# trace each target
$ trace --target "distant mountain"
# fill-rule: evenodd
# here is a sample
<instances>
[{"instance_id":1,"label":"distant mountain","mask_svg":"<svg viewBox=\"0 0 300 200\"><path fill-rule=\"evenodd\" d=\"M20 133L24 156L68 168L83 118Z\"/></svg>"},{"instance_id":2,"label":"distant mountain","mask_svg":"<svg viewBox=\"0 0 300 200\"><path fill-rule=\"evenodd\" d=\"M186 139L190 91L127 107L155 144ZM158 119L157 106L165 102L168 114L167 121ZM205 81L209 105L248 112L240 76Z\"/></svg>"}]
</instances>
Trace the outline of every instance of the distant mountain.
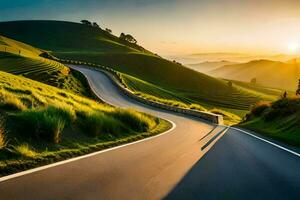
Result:
<instances>
[{"instance_id":1,"label":"distant mountain","mask_svg":"<svg viewBox=\"0 0 300 200\"><path fill-rule=\"evenodd\" d=\"M295 90L298 85L298 79L300 79L300 64L297 62L291 60L286 62L275 61L267 60L255 60L247 63L238 64L230 65L226 65L208 72L210 74L216 77L221 77L227 79L237 80L241 81L250 82L251 79L256 78L257 83L268 86L273 87L280 88L288 90Z\"/></svg>"},{"instance_id":2,"label":"distant mountain","mask_svg":"<svg viewBox=\"0 0 300 200\"><path fill-rule=\"evenodd\" d=\"M197 71L204 73L210 73L208 72L216 69L225 65L228 65L239 64L235 62L225 61L227 60L223 60L221 61L211 62L209 61L197 63L191 64L187 64L188 67Z\"/></svg>"},{"instance_id":3,"label":"distant mountain","mask_svg":"<svg viewBox=\"0 0 300 200\"><path fill-rule=\"evenodd\" d=\"M169 59L175 60L180 62L184 64L198 63L207 62L218 62L226 60L226 61L233 62L249 62L253 60L265 59L269 60L278 61L286 62L285 61L295 58L295 56L293 55L280 54L270 55L256 55L252 54L234 53L219 52L215 53L201 53L185 55L178 55L168 56Z\"/></svg>"}]
</instances>

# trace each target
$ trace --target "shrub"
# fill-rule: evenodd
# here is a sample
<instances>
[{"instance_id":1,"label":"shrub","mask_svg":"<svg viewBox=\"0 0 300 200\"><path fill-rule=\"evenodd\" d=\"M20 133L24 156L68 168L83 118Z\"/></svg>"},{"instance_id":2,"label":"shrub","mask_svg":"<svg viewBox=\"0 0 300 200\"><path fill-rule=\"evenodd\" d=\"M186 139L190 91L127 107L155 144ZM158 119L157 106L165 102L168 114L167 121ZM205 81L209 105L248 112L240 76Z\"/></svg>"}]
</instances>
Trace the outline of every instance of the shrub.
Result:
<instances>
[{"instance_id":1,"label":"shrub","mask_svg":"<svg viewBox=\"0 0 300 200\"><path fill-rule=\"evenodd\" d=\"M120 109L116 109L116 110L110 113L113 117L121 121L131 129L134 131L139 132L144 132L155 126L155 122L149 117L144 114L138 112L132 109L126 109L128 110Z\"/></svg>"},{"instance_id":2,"label":"shrub","mask_svg":"<svg viewBox=\"0 0 300 200\"><path fill-rule=\"evenodd\" d=\"M267 112L265 116L265 120L269 121L279 117L282 117L294 114L300 110L300 99L298 98L282 98L276 101L271 104L271 108L269 112Z\"/></svg>"},{"instance_id":3,"label":"shrub","mask_svg":"<svg viewBox=\"0 0 300 200\"><path fill-rule=\"evenodd\" d=\"M75 118L75 114L73 111L66 108L59 108L50 106L41 110L35 110L25 111L16 115L16 118L19 122L19 131L30 137L37 138L41 138L47 141L56 143L60 142L61 138L61 133L65 126L70 124Z\"/></svg>"},{"instance_id":4,"label":"shrub","mask_svg":"<svg viewBox=\"0 0 300 200\"><path fill-rule=\"evenodd\" d=\"M266 102L259 102L255 104L251 109L251 114L255 116L261 116L266 110L267 109L270 107L270 104Z\"/></svg>"},{"instance_id":5,"label":"shrub","mask_svg":"<svg viewBox=\"0 0 300 200\"><path fill-rule=\"evenodd\" d=\"M119 121L115 119L111 116L105 114L101 112L95 112L91 113L81 113L81 118L80 125L84 131L86 133L90 136L95 137L99 136L101 134L113 134L115 135L121 133L125 128L123 124Z\"/></svg>"}]
</instances>

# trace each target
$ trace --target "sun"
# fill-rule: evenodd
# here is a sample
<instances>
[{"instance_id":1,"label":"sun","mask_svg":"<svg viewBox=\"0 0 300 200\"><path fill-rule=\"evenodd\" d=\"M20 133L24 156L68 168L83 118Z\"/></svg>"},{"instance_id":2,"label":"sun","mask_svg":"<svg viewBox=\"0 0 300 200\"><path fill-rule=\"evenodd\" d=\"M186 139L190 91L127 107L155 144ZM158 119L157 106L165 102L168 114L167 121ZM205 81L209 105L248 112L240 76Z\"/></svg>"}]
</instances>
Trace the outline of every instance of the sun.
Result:
<instances>
[{"instance_id":1,"label":"sun","mask_svg":"<svg viewBox=\"0 0 300 200\"><path fill-rule=\"evenodd\" d=\"M299 43L297 42L290 42L287 47L288 47L289 52L294 53L298 51L300 47Z\"/></svg>"}]
</instances>

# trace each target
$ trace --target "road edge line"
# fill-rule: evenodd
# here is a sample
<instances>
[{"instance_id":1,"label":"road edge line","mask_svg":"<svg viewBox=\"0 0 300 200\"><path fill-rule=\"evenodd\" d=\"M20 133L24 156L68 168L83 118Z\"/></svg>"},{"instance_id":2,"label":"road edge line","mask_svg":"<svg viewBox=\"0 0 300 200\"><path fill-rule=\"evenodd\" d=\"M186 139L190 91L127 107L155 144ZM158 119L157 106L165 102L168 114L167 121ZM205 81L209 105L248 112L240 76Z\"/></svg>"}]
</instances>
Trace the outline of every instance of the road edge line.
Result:
<instances>
[{"instance_id":1,"label":"road edge line","mask_svg":"<svg viewBox=\"0 0 300 200\"><path fill-rule=\"evenodd\" d=\"M234 130L236 130L244 133L255 138L267 143L276 147L280 149L288 152L296 156L300 157L300 154L289 149L279 145L280 144L277 144L267 140L255 135L248 132L244 130L234 127L229 127L232 128Z\"/></svg>"}]
</instances>

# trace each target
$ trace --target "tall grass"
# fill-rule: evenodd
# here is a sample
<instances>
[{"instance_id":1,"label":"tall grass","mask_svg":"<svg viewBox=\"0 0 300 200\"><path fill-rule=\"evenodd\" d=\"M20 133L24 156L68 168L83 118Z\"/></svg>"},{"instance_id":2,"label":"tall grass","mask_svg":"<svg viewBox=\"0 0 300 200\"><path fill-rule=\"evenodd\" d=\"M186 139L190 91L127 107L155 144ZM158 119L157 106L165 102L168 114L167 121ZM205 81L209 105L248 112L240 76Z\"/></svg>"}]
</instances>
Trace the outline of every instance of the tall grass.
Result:
<instances>
[{"instance_id":1,"label":"tall grass","mask_svg":"<svg viewBox=\"0 0 300 200\"><path fill-rule=\"evenodd\" d=\"M16 114L16 120L18 124L18 128L20 132L29 137L34 138L41 138L47 141L56 143L60 142L61 138L61 133L65 126L69 125L75 118L75 113L71 109L54 107L50 106L44 109L36 110L30 110L26 111Z\"/></svg>"},{"instance_id":2,"label":"tall grass","mask_svg":"<svg viewBox=\"0 0 300 200\"><path fill-rule=\"evenodd\" d=\"M0 90L0 108L4 109L5 110L19 111L27 109L26 108L26 107L22 102L22 101L9 93L3 90Z\"/></svg>"},{"instance_id":3,"label":"tall grass","mask_svg":"<svg viewBox=\"0 0 300 200\"><path fill-rule=\"evenodd\" d=\"M0 149L4 148L6 146L5 135L5 129L3 120L1 118L0 123Z\"/></svg>"},{"instance_id":4,"label":"tall grass","mask_svg":"<svg viewBox=\"0 0 300 200\"><path fill-rule=\"evenodd\" d=\"M112 134L114 135L119 134L123 131L125 131L125 127L123 123L122 123L118 120L102 112L97 111L99 112L93 112L85 113L81 114L80 121L79 123L81 127L87 135L94 137L96 137L102 134Z\"/></svg>"},{"instance_id":5,"label":"tall grass","mask_svg":"<svg viewBox=\"0 0 300 200\"><path fill-rule=\"evenodd\" d=\"M115 109L114 111L110 113L113 117L119 120L128 126L128 128L132 129L133 131L140 132L144 132L155 126L155 124L154 120L144 114L138 112L132 109L126 109L128 110L120 109Z\"/></svg>"}]
</instances>

